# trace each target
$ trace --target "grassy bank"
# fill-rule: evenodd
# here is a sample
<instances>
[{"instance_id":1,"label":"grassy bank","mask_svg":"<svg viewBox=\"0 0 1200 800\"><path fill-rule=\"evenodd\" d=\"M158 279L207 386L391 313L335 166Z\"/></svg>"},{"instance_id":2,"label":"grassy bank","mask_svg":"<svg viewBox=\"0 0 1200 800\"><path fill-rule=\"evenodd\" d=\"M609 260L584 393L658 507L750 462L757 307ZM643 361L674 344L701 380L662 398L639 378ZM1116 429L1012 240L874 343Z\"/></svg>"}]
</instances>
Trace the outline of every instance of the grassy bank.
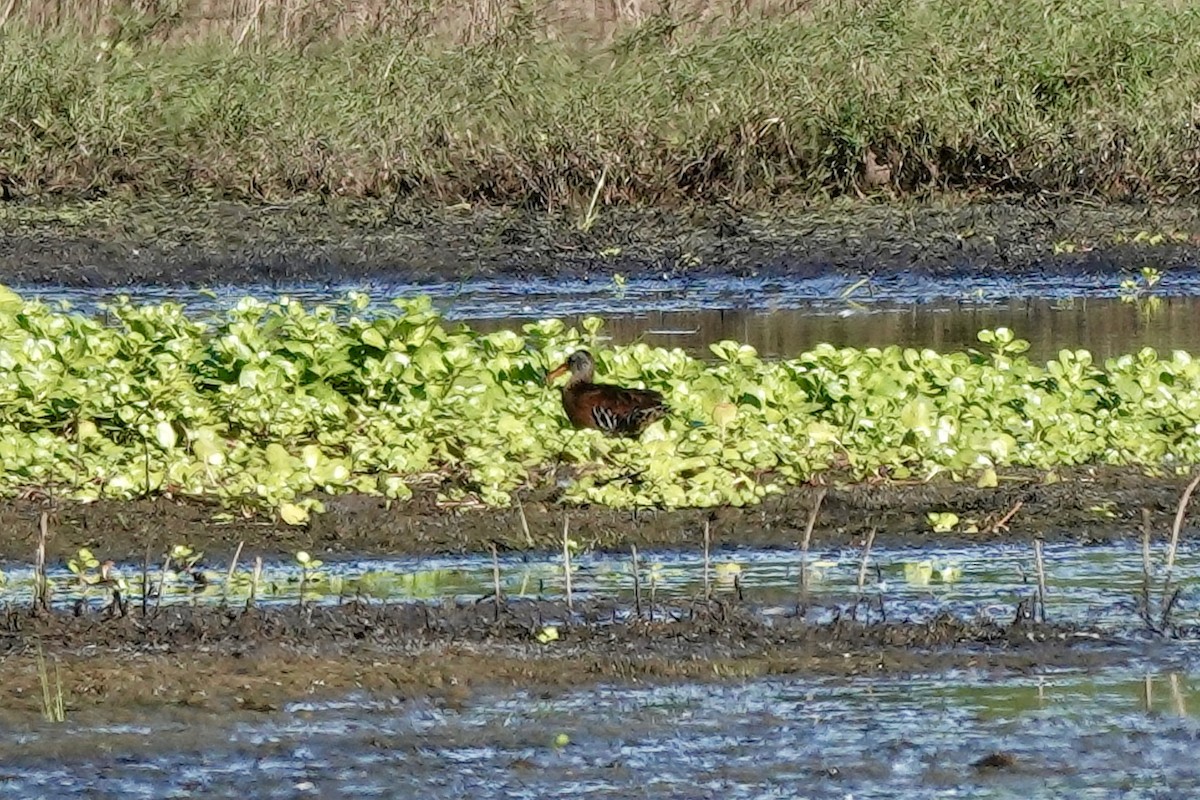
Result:
<instances>
[{"instance_id":1,"label":"grassy bank","mask_svg":"<svg viewBox=\"0 0 1200 800\"><path fill-rule=\"evenodd\" d=\"M76 15L13 16L1 28L0 185L6 197L126 192L164 196L220 196L269 202L304 194L408 199L443 204L470 201L574 211L582 221L609 205L804 200L843 194L1038 191L1124 198L1191 194L1200 142L1193 100L1200 92L1200 9L1186 4L1100 0L1048 4L1039 0L901 0L897 2L812 4L800 15L720 15L720 24L684 14L652 13L603 37L573 35L569 17L551 29L532 12L490 16L488 25L445 30L381 23L301 35L298 17L261 15L184 37L164 22L126 13L115 27L89 3Z\"/></svg>"}]
</instances>

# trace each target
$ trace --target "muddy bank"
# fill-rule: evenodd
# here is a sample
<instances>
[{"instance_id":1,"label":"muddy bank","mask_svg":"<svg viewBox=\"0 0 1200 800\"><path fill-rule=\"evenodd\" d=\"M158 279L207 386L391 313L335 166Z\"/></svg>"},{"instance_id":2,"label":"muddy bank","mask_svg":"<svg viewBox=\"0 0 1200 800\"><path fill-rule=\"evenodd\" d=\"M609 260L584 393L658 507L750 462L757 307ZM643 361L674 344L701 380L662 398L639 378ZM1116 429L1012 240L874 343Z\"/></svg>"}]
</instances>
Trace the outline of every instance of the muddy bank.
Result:
<instances>
[{"instance_id":1,"label":"muddy bank","mask_svg":"<svg viewBox=\"0 0 1200 800\"><path fill-rule=\"evenodd\" d=\"M0 620L0 653L6 673L0 704L6 711L40 711L41 692L35 654L39 646L59 668L68 711L109 704L125 707L182 705L214 711L272 711L288 700L361 690L388 695L438 697L450 702L465 701L475 688L513 687L549 692L605 682L740 679L771 675L882 675L962 668L1022 672L1046 667L1091 668L1149 654L1155 644L1112 640L1095 631L1020 622L1004 625L941 618L927 623L861 623L848 618L818 626L793 617L763 618L747 605L697 603L658 609L655 621L616 618L622 610L607 602L578 604L572 621L562 604L529 601L508 604L499 612L488 602L462 607L403 605L237 610L170 608L144 617L135 609L126 617L52 615L36 617L12 608ZM559 640L539 645L535 634L550 622L558 626Z\"/></svg>"},{"instance_id":2,"label":"muddy bank","mask_svg":"<svg viewBox=\"0 0 1200 800\"><path fill-rule=\"evenodd\" d=\"M155 559L178 543L204 551L218 567L243 542L244 556L291 557L299 548L333 557L342 554L385 556L488 553L494 543L500 551L553 552L561 548L563 515L569 516L571 536L586 549L627 552L629 547L700 549L707 519L714 548L740 546L795 548L801 540L820 487L807 487L766 499L760 506L710 510L628 511L594 507L563 507L549 497L525 497L520 509L443 509L429 496L389 507L383 498L356 495L325 498L327 513L313 516L305 526L295 527L263 518L229 518L218 505L199 501L158 499L83 503L7 499L0 501L0 558L32 561L41 509L53 507L47 551L50 560L67 558L85 545L103 558L141 563L148 550ZM1042 473L1009 473L995 489L937 479L926 483L839 484L831 479L813 531L812 547L859 546L871 528L877 529L876 544L889 547L1010 541L1029 542L1035 534L1049 541L1104 542L1141 536L1142 508L1150 510L1154 537L1167 536L1186 478L1149 476L1130 468L1060 470L1051 483ZM949 510L961 518L954 531L934 532L925 515Z\"/></svg>"},{"instance_id":3,"label":"muddy bank","mask_svg":"<svg viewBox=\"0 0 1200 800\"><path fill-rule=\"evenodd\" d=\"M936 205L849 203L814 209L782 208L769 214L744 213L728 207L605 212L588 232L580 231L575 217L484 208L394 208L386 204L298 202L261 207L224 203L110 200L54 206L0 203L0 282L109 287L133 284L182 284L334 282L373 279L436 281L485 276L559 276L755 274L812 275L833 272L882 275L911 269L944 276L965 272L1114 272L1149 265L1162 269L1195 264L1200 233L1200 206L1059 204L1035 197L979 203ZM1158 233L1153 246L1144 239Z\"/></svg>"}]
</instances>

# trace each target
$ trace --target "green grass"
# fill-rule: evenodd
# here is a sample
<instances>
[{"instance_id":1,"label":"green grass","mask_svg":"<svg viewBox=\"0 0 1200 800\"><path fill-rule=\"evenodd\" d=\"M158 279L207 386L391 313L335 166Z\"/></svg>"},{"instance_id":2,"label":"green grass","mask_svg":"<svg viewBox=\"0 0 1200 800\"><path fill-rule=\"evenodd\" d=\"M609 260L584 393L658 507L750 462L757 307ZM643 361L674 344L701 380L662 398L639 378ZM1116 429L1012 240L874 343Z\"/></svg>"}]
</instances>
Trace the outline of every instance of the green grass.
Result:
<instances>
[{"instance_id":1,"label":"green grass","mask_svg":"<svg viewBox=\"0 0 1200 800\"><path fill-rule=\"evenodd\" d=\"M166 45L135 37L109 49L67 31L47 37L9 24L0 30L0 138L0 184L11 197L126 192L164 196L216 196L269 202L305 194L411 199L429 203L484 202L585 213L599 187L596 205L800 201L844 194L1037 191L1118 198L1183 195L1193 192L1200 128L1192 100L1200 94L1200 7L1149 2L1006 0L901 0L817 6L805 20L741 22L684 42L659 15L607 45L586 48L549 40L515 22L491 40L465 48L381 33L303 46L262 38L238 48L230 38ZM867 151L892 169L890 179L873 187L862 175Z\"/></svg>"}]
</instances>

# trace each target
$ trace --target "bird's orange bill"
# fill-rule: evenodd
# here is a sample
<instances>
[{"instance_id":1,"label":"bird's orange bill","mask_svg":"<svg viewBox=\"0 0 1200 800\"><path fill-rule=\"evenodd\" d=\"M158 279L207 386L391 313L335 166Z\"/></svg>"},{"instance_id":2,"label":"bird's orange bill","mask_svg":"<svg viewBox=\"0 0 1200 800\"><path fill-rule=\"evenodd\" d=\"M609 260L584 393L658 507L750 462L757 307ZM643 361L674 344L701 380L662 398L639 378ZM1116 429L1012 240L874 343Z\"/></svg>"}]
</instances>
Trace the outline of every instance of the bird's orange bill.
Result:
<instances>
[{"instance_id":1,"label":"bird's orange bill","mask_svg":"<svg viewBox=\"0 0 1200 800\"><path fill-rule=\"evenodd\" d=\"M567 363L564 363L546 375L545 380L547 384L552 383L555 379L568 371L569 367Z\"/></svg>"}]
</instances>

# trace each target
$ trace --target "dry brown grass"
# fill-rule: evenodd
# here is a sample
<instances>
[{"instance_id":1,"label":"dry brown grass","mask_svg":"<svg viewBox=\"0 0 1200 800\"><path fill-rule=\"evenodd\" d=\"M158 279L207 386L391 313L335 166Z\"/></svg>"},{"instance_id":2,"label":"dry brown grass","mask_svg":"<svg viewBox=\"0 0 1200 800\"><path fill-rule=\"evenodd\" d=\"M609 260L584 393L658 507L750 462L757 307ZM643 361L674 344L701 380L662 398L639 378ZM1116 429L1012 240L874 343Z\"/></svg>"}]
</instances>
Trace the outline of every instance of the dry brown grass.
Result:
<instances>
[{"instance_id":1,"label":"dry brown grass","mask_svg":"<svg viewBox=\"0 0 1200 800\"><path fill-rule=\"evenodd\" d=\"M241 42L260 37L301 44L365 34L385 34L413 38L433 37L468 44L493 36L520 18L542 37L590 43L609 43L618 31L660 14L677 21L684 32L711 29L758 18L769 19L805 14L814 4L854 5L858 0L724 0L714 3L703 0L542 0L533 3L516 0L354 0L339 3L323 0L61 0L1 0L0 26L8 20L45 33L72 29L87 36L114 37L131 24L160 42L187 42L211 36L230 37Z\"/></svg>"}]
</instances>

